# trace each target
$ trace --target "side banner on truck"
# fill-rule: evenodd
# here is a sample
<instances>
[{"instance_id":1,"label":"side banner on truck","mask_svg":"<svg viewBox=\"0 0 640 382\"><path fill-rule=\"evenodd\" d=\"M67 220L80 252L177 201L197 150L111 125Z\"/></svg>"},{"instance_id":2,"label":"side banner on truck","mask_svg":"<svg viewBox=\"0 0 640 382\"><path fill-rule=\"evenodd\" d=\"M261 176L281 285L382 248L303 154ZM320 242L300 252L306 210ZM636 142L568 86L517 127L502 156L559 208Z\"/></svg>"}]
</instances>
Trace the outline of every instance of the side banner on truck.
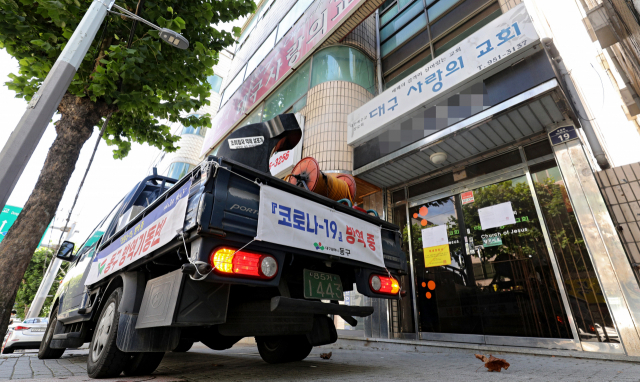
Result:
<instances>
[{"instance_id":1,"label":"side banner on truck","mask_svg":"<svg viewBox=\"0 0 640 382\"><path fill-rule=\"evenodd\" d=\"M341 257L363 262L385 268L383 257L381 235L381 227L372 224L325 206L268 186L262 186L260 193L260 205L256 240L264 241L307 250L325 253L329 255Z\"/></svg>"},{"instance_id":2,"label":"side banner on truck","mask_svg":"<svg viewBox=\"0 0 640 382\"><path fill-rule=\"evenodd\" d=\"M191 184L190 180L163 203L154 209L135 226L126 231L122 236L113 242L94 257L89 274L84 285L90 285L112 274L172 240L176 235L177 231L183 227L188 201L188 197Z\"/></svg>"}]
</instances>

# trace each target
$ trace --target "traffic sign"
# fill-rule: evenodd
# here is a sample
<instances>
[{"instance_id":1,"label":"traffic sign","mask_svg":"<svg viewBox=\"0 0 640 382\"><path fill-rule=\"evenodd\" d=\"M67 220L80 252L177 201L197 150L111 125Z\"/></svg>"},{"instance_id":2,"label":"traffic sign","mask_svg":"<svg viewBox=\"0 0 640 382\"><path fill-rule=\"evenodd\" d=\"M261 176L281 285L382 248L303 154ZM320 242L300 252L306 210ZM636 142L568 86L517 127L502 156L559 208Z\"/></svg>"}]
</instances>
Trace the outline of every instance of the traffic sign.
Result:
<instances>
[{"instance_id":1,"label":"traffic sign","mask_svg":"<svg viewBox=\"0 0 640 382\"><path fill-rule=\"evenodd\" d=\"M0 216L0 243L4 239L10 228L14 223L22 210L23 209L18 207L7 205L5 205ZM50 227L48 227L43 236L39 244L39 246L47 232Z\"/></svg>"}]
</instances>

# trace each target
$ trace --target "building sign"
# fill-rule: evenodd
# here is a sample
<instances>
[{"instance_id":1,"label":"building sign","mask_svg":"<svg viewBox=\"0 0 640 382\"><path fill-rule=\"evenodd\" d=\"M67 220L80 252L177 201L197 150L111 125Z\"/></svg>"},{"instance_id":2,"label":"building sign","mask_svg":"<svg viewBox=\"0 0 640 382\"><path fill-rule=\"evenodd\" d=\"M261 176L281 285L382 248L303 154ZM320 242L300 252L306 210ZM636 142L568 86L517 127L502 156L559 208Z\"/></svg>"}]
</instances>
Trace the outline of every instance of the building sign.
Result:
<instances>
[{"instance_id":1,"label":"building sign","mask_svg":"<svg viewBox=\"0 0 640 382\"><path fill-rule=\"evenodd\" d=\"M270 174L277 177L282 177L293 168L294 164L296 163L294 157L294 149L293 149L282 152L275 153L270 159L269 164Z\"/></svg>"},{"instance_id":2,"label":"building sign","mask_svg":"<svg viewBox=\"0 0 640 382\"><path fill-rule=\"evenodd\" d=\"M578 139L577 132L572 124L568 126L564 126L556 129L556 130L549 132L549 136L552 145L557 145L571 140Z\"/></svg>"},{"instance_id":3,"label":"building sign","mask_svg":"<svg viewBox=\"0 0 640 382\"><path fill-rule=\"evenodd\" d=\"M203 156L241 120L286 77L296 68L323 42L330 36L331 32L338 28L348 17L352 15L365 0L317 0L307 11L255 70L248 77L212 120L212 128L208 129L200 155Z\"/></svg>"},{"instance_id":4,"label":"building sign","mask_svg":"<svg viewBox=\"0 0 640 382\"><path fill-rule=\"evenodd\" d=\"M347 144L357 145L378 134L400 118L405 116L430 103L435 103L502 64L508 64L523 57L530 48L538 44L539 39L523 2L506 13L494 20L448 51L427 64L350 114L348 118L348 127Z\"/></svg>"},{"instance_id":5,"label":"building sign","mask_svg":"<svg viewBox=\"0 0 640 382\"><path fill-rule=\"evenodd\" d=\"M191 181L191 179L161 204L154 209L137 224L131 228L98 253L93 259L89 273L84 285L90 285L110 275L159 248L173 239L176 235L178 230L183 228L184 220L186 212Z\"/></svg>"},{"instance_id":6,"label":"building sign","mask_svg":"<svg viewBox=\"0 0 640 382\"><path fill-rule=\"evenodd\" d=\"M385 267L382 250L381 231L380 227L334 209L268 186L262 185L260 192L260 202L256 240L279 244L290 247L319 252L333 256L359 261L380 267Z\"/></svg>"}]
</instances>

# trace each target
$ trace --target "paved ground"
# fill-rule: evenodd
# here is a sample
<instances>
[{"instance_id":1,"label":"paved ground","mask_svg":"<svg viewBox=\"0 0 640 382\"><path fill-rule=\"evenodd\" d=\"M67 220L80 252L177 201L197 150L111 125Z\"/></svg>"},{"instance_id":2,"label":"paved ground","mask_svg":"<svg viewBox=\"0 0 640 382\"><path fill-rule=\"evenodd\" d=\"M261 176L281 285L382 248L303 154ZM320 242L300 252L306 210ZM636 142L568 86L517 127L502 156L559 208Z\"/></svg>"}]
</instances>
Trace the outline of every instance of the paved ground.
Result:
<instances>
[{"instance_id":1,"label":"paved ground","mask_svg":"<svg viewBox=\"0 0 640 382\"><path fill-rule=\"evenodd\" d=\"M262 361L255 346L240 344L227 351L215 352L197 343L189 353L168 353L157 371L151 376L136 378L118 377L112 381L330 381L382 381L386 382L407 381L607 381L640 381L640 364L623 362L514 354L496 355L511 363L511 368L500 373L487 372L482 363L474 357L474 351L462 349L433 348L428 352L388 352L364 349L359 350L329 349L316 348L308 358L301 362L279 365L269 365ZM87 350L68 351L60 360L38 360L35 351L5 356L0 356L0 380L14 379L43 381L62 380L71 382L91 380L85 374ZM320 352L333 352L331 360L320 359Z\"/></svg>"}]
</instances>

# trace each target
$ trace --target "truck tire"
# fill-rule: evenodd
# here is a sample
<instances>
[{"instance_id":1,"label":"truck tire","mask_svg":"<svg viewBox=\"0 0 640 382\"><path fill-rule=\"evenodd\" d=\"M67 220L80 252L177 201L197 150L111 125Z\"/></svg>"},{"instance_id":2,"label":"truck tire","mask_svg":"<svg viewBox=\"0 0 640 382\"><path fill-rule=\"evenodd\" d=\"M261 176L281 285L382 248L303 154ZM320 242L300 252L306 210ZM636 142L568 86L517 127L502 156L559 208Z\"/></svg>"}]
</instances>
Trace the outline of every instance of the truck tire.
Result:
<instances>
[{"instance_id":1,"label":"truck tire","mask_svg":"<svg viewBox=\"0 0 640 382\"><path fill-rule=\"evenodd\" d=\"M261 358L266 362L272 364L300 361L307 357L311 351L312 347L309 343L305 336L279 336L275 337L256 337L256 341Z\"/></svg>"},{"instance_id":2,"label":"truck tire","mask_svg":"<svg viewBox=\"0 0 640 382\"><path fill-rule=\"evenodd\" d=\"M297 361L301 361L307 358L313 348L309 343L306 336L296 336L297 338L292 345L291 356L291 361L293 362Z\"/></svg>"},{"instance_id":3,"label":"truck tire","mask_svg":"<svg viewBox=\"0 0 640 382\"><path fill-rule=\"evenodd\" d=\"M172 350L174 352L187 352L193 346L194 342L190 340L183 340L181 339L177 347Z\"/></svg>"},{"instance_id":4,"label":"truck tire","mask_svg":"<svg viewBox=\"0 0 640 382\"><path fill-rule=\"evenodd\" d=\"M55 349L49 348L57 325L57 307L51 314L51 317L47 326L43 339L40 344L38 355L38 359L56 359L60 358L66 349Z\"/></svg>"},{"instance_id":5,"label":"truck tire","mask_svg":"<svg viewBox=\"0 0 640 382\"><path fill-rule=\"evenodd\" d=\"M131 354L125 353L118 349L116 343L116 339L119 320L118 308L122 294L122 288L117 288L111 294L104 305L96 325L90 345L87 360L87 374L92 378L97 378L116 377L122 372L128 362L131 358Z\"/></svg>"},{"instance_id":6,"label":"truck tire","mask_svg":"<svg viewBox=\"0 0 640 382\"><path fill-rule=\"evenodd\" d=\"M148 375L154 372L161 362L165 354L164 352L141 352L132 356L125 366L123 371L126 376L137 376Z\"/></svg>"}]
</instances>

